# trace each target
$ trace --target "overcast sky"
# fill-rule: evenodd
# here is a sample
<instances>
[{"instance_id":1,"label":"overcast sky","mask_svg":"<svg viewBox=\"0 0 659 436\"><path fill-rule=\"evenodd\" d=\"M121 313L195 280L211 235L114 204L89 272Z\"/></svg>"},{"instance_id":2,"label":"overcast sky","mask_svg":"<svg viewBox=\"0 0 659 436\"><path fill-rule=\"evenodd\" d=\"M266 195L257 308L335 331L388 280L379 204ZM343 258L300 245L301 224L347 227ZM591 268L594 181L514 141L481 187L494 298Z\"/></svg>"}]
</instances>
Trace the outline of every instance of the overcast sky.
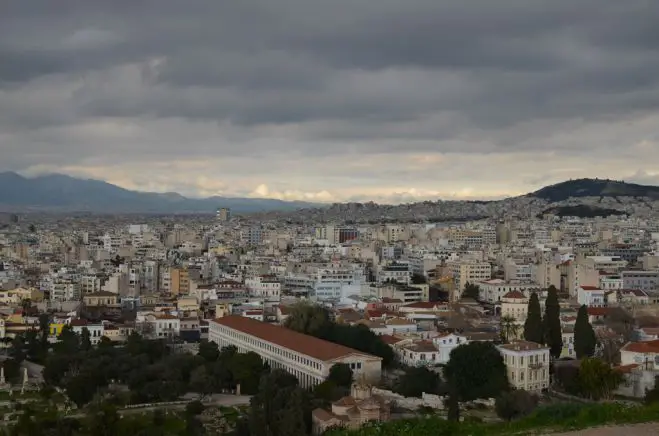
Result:
<instances>
[{"instance_id":1,"label":"overcast sky","mask_svg":"<svg viewBox=\"0 0 659 436\"><path fill-rule=\"evenodd\" d=\"M552 182L581 177L608 177L659 185L659 4L654 0L153 0L0 0L0 169L33 174L56 172L105 180L127 188L154 191L174 191L193 196L226 195L326 201L363 200L394 202L444 198L489 198L524 193Z\"/></svg>"}]
</instances>

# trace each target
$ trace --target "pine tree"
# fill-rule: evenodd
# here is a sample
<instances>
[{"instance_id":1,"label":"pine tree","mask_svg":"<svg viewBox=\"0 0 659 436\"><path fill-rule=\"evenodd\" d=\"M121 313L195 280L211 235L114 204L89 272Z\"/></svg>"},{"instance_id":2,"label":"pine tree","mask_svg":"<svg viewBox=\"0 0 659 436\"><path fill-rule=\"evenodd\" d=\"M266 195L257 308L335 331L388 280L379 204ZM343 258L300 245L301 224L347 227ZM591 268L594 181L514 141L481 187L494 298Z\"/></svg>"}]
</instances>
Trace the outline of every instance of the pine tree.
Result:
<instances>
[{"instance_id":1,"label":"pine tree","mask_svg":"<svg viewBox=\"0 0 659 436\"><path fill-rule=\"evenodd\" d=\"M550 353L552 357L559 358L563 348L561 324L560 321L560 307L556 288L553 286L549 286L545 306L545 313L543 321L545 342L550 348Z\"/></svg>"},{"instance_id":2,"label":"pine tree","mask_svg":"<svg viewBox=\"0 0 659 436\"><path fill-rule=\"evenodd\" d=\"M591 357L594 355L597 339L594 331L588 319L587 307L583 304L579 309L574 329L574 346L577 359L581 359L587 357Z\"/></svg>"},{"instance_id":3,"label":"pine tree","mask_svg":"<svg viewBox=\"0 0 659 436\"><path fill-rule=\"evenodd\" d=\"M525 340L541 344L544 344L544 335L541 310L538 296L534 291L531 295L528 305L528 311L526 320L524 326L524 338Z\"/></svg>"}]
</instances>

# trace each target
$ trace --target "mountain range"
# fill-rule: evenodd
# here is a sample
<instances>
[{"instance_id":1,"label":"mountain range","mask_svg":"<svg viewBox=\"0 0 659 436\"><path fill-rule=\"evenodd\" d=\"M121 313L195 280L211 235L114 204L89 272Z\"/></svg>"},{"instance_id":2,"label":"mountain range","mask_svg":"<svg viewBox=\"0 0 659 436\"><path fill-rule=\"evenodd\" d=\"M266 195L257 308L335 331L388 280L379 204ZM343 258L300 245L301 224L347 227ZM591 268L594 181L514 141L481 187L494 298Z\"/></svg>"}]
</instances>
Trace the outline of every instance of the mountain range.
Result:
<instances>
[{"instance_id":1,"label":"mountain range","mask_svg":"<svg viewBox=\"0 0 659 436\"><path fill-rule=\"evenodd\" d=\"M85 211L99 213L212 213L219 207L227 207L237 213L261 212L288 213L304 209L308 214L330 219L345 219L344 215L351 215L367 212L374 217L398 219L408 214L418 218L432 218L432 213L426 210L445 209L447 205L457 205L462 215L455 218L492 216L515 205L528 207L540 213L546 211L555 212L563 207L573 208L587 201L590 209L600 206L591 204L595 198L603 210L611 210L610 205L623 204L620 198L637 199L646 203L659 200L659 187L635 184L605 179L575 179L548 186L523 196L496 201L476 201L424 202L394 206L358 203L327 205L296 201L256 198L211 197L202 199L185 197L176 193L159 193L131 191L100 180L81 179L59 174L53 174L30 178L22 176L14 172L0 172L0 211L13 212L40 211ZM626 210L620 207L613 207L618 210Z\"/></svg>"},{"instance_id":2,"label":"mountain range","mask_svg":"<svg viewBox=\"0 0 659 436\"><path fill-rule=\"evenodd\" d=\"M84 211L100 213L212 213L220 207L227 207L237 213L263 212L273 210L288 211L306 207L318 206L312 203L296 201L284 201L275 199L222 197L216 196L201 199L185 197L177 193L164 193L142 192L128 190L103 181L88 179L81 179L59 174L46 175L32 178L24 177L14 172L2 172L0 176L0 210L8 212L47 211Z\"/></svg>"}]
</instances>

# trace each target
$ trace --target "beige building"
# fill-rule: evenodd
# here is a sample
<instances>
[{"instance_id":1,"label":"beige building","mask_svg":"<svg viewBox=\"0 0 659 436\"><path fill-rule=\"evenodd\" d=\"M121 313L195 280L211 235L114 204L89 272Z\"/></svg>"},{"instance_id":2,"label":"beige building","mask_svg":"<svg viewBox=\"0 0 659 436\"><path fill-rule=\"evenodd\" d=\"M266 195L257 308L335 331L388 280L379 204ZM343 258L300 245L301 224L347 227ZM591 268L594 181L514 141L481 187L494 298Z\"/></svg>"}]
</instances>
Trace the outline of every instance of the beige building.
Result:
<instances>
[{"instance_id":1,"label":"beige building","mask_svg":"<svg viewBox=\"0 0 659 436\"><path fill-rule=\"evenodd\" d=\"M170 268L170 287L169 292L174 295L179 295L181 294L186 295L190 293L190 279L189 274L187 269L181 268Z\"/></svg>"},{"instance_id":2,"label":"beige building","mask_svg":"<svg viewBox=\"0 0 659 436\"><path fill-rule=\"evenodd\" d=\"M501 317L512 317L520 324L524 323L527 317L528 311L528 304L529 300L521 291L511 291L503 296L501 302Z\"/></svg>"},{"instance_id":3,"label":"beige building","mask_svg":"<svg viewBox=\"0 0 659 436\"><path fill-rule=\"evenodd\" d=\"M100 291L95 293L91 293L83 296L83 301L86 306L94 307L101 306L107 306L118 305L119 301L118 299L118 295L111 292L104 291Z\"/></svg>"},{"instance_id":4,"label":"beige building","mask_svg":"<svg viewBox=\"0 0 659 436\"><path fill-rule=\"evenodd\" d=\"M219 347L235 346L239 352L256 352L273 368L283 369L296 376L302 387L309 388L321 383L326 379L332 366L338 363L348 364L357 378L362 376L366 382L376 382L380 380L382 359L344 346L299 333L283 327L255 320L248 317L229 315L209 322L209 340L217 343Z\"/></svg>"},{"instance_id":5,"label":"beige building","mask_svg":"<svg viewBox=\"0 0 659 436\"><path fill-rule=\"evenodd\" d=\"M465 286L468 283L476 284L482 281L489 280L492 276L492 268L490 264L491 263L473 260L458 260L454 261L448 261L447 266L453 278L455 286L454 292L451 296L451 301L457 301L460 299Z\"/></svg>"},{"instance_id":6,"label":"beige building","mask_svg":"<svg viewBox=\"0 0 659 436\"><path fill-rule=\"evenodd\" d=\"M508 371L508 378L511 386L517 389L523 389L530 392L539 393L549 386L549 365L550 359L549 352L549 348L533 342L518 340L511 343L498 346L499 351L502 355Z\"/></svg>"}]
</instances>

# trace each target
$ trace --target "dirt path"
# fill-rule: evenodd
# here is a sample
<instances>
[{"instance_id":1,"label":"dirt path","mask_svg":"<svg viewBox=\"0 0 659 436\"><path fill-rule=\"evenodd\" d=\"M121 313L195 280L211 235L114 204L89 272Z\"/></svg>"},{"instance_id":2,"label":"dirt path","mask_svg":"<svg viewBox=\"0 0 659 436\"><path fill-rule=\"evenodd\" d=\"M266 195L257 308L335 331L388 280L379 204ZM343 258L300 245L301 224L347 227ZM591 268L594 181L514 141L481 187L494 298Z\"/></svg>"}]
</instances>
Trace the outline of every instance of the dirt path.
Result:
<instances>
[{"instance_id":1,"label":"dirt path","mask_svg":"<svg viewBox=\"0 0 659 436\"><path fill-rule=\"evenodd\" d=\"M659 422L652 422L654 423L649 423L633 425L613 426L609 426L593 428L571 432L559 433L552 433L552 436L654 436L659 435Z\"/></svg>"}]
</instances>

